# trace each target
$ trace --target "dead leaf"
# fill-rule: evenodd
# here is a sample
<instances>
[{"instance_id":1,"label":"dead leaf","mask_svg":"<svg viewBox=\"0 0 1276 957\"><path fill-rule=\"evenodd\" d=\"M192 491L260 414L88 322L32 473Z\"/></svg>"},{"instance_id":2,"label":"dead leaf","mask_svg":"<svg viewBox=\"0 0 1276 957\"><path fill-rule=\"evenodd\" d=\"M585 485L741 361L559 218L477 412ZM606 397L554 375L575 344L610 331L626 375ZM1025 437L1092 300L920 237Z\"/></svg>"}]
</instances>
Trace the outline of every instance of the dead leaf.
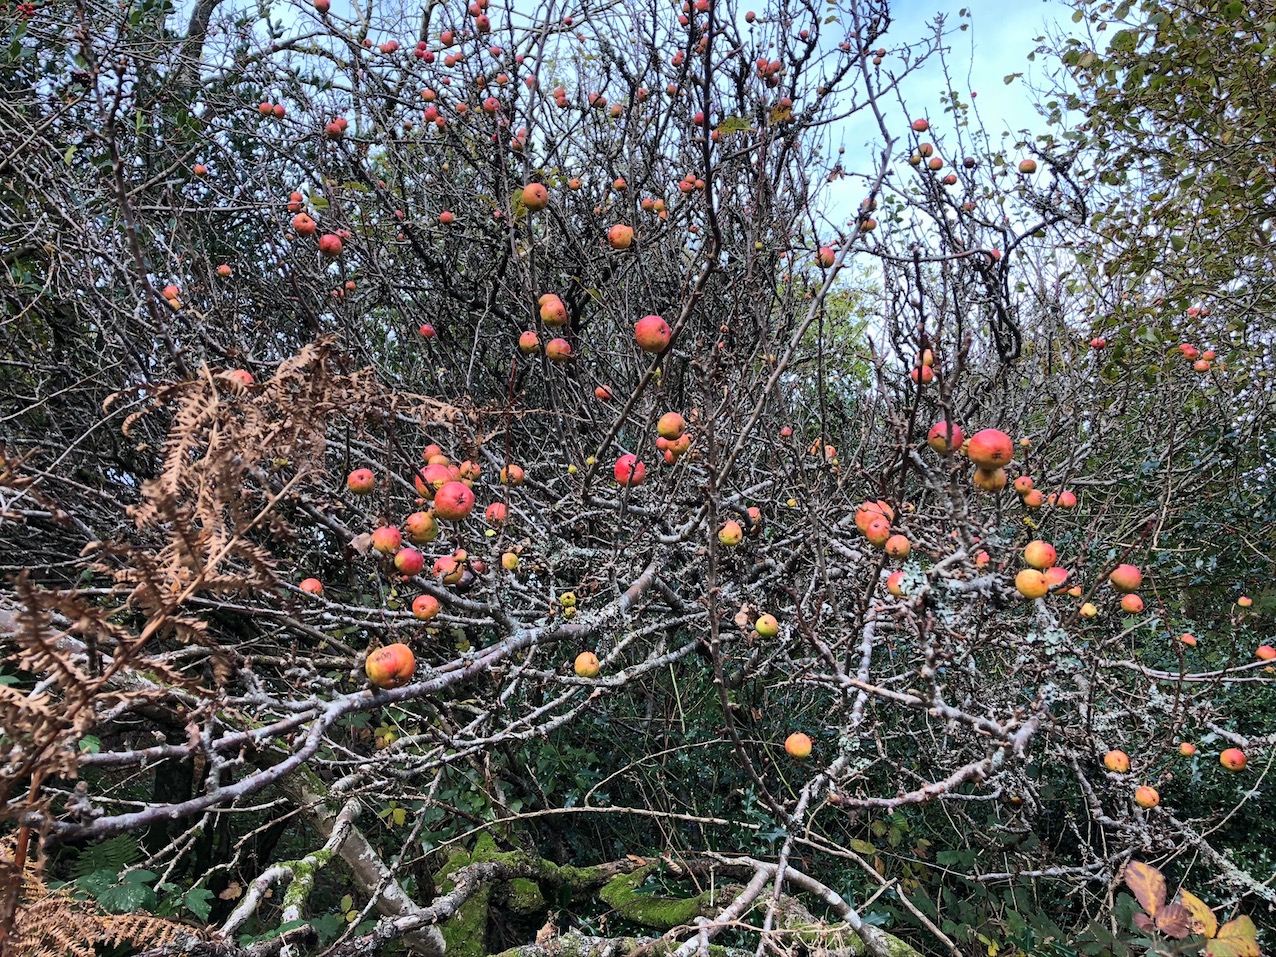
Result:
<instances>
[{"instance_id":1,"label":"dead leaf","mask_svg":"<svg viewBox=\"0 0 1276 957\"><path fill-rule=\"evenodd\" d=\"M1154 918L1164 905L1166 898L1166 881L1159 869L1143 863L1132 861L1126 867L1123 873L1123 879L1147 914Z\"/></svg>"},{"instance_id":2,"label":"dead leaf","mask_svg":"<svg viewBox=\"0 0 1276 957\"><path fill-rule=\"evenodd\" d=\"M1213 938L1217 935L1218 925L1217 919L1212 910L1196 896L1183 889L1179 895L1179 902L1190 911L1193 932L1209 938Z\"/></svg>"},{"instance_id":3,"label":"dead leaf","mask_svg":"<svg viewBox=\"0 0 1276 957\"><path fill-rule=\"evenodd\" d=\"M232 900L236 899L242 895L243 891L242 885L238 881L233 881L218 895L220 900Z\"/></svg>"},{"instance_id":4,"label":"dead leaf","mask_svg":"<svg viewBox=\"0 0 1276 957\"><path fill-rule=\"evenodd\" d=\"M366 555L371 547L372 537L370 533L362 533L353 537L350 541L350 546L354 549L361 555Z\"/></svg>"},{"instance_id":5,"label":"dead leaf","mask_svg":"<svg viewBox=\"0 0 1276 957\"><path fill-rule=\"evenodd\" d=\"M1155 923L1158 930L1167 936L1176 939L1186 938L1191 932L1191 913L1186 907L1177 903L1171 903L1160 909L1155 918Z\"/></svg>"}]
</instances>

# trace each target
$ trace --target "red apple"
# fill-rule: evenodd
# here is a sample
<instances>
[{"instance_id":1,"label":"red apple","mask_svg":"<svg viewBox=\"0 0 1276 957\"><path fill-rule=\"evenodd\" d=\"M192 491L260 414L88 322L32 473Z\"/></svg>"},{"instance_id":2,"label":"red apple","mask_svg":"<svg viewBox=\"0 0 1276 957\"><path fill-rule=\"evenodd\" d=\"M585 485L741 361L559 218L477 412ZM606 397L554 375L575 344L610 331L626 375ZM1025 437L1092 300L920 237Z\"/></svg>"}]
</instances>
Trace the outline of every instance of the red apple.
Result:
<instances>
[{"instance_id":1,"label":"red apple","mask_svg":"<svg viewBox=\"0 0 1276 957\"><path fill-rule=\"evenodd\" d=\"M394 563L397 570L406 577L411 577L420 574L425 565L425 559L421 552L413 548L407 547L401 549L395 554Z\"/></svg>"},{"instance_id":2,"label":"red apple","mask_svg":"<svg viewBox=\"0 0 1276 957\"><path fill-rule=\"evenodd\" d=\"M402 643L395 643L375 650L368 657L365 664L365 671L372 684L379 688L387 689L401 687L410 681L415 671L415 658L410 649Z\"/></svg>"},{"instance_id":3,"label":"red apple","mask_svg":"<svg viewBox=\"0 0 1276 957\"><path fill-rule=\"evenodd\" d=\"M672 336L672 330L662 317L655 315L646 315L635 324L635 338L638 345L643 351L651 353L658 353L662 351L668 346Z\"/></svg>"},{"instance_id":4,"label":"red apple","mask_svg":"<svg viewBox=\"0 0 1276 957\"><path fill-rule=\"evenodd\" d=\"M329 233L321 236L318 242L319 250L325 255L331 258L337 257L341 255L343 248L343 243L341 239L338 235Z\"/></svg>"},{"instance_id":5,"label":"red apple","mask_svg":"<svg viewBox=\"0 0 1276 957\"><path fill-rule=\"evenodd\" d=\"M316 578L311 577L301 581L298 587L304 592L316 596L321 596L324 590L321 582Z\"/></svg>"},{"instance_id":6,"label":"red apple","mask_svg":"<svg viewBox=\"0 0 1276 957\"><path fill-rule=\"evenodd\" d=\"M399 550L402 542L401 532L395 526L382 526L375 530L371 536L372 546L375 550L384 554L392 554Z\"/></svg>"},{"instance_id":7,"label":"red apple","mask_svg":"<svg viewBox=\"0 0 1276 957\"><path fill-rule=\"evenodd\" d=\"M545 351L545 355L550 361L557 362L565 362L570 358L572 351L570 343L565 339L560 337L552 339L546 344Z\"/></svg>"},{"instance_id":8,"label":"red apple","mask_svg":"<svg viewBox=\"0 0 1276 957\"><path fill-rule=\"evenodd\" d=\"M544 210L549 204L549 195L545 186L540 183L528 183L523 187L522 196L523 205L532 212Z\"/></svg>"},{"instance_id":9,"label":"red apple","mask_svg":"<svg viewBox=\"0 0 1276 957\"><path fill-rule=\"evenodd\" d=\"M983 429L972 436L966 449L968 458L977 465L985 469L1001 468L1013 459L1013 444L1011 438L1004 432L994 429Z\"/></svg>"},{"instance_id":10,"label":"red apple","mask_svg":"<svg viewBox=\"0 0 1276 957\"><path fill-rule=\"evenodd\" d=\"M369 494L373 490L375 483L374 475L370 469L364 468L352 470L347 479L347 487L353 494L364 495Z\"/></svg>"},{"instance_id":11,"label":"red apple","mask_svg":"<svg viewBox=\"0 0 1276 957\"><path fill-rule=\"evenodd\" d=\"M646 474L645 464L638 460L634 454L628 453L620 456L616 462L613 471L615 481L622 486L630 487L640 485L645 480Z\"/></svg>"},{"instance_id":12,"label":"red apple","mask_svg":"<svg viewBox=\"0 0 1276 957\"><path fill-rule=\"evenodd\" d=\"M1115 590L1124 593L1130 593L1135 591L1141 586L1143 579L1143 574L1136 566L1128 564L1120 564L1109 573L1109 580Z\"/></svg>"},{"instance_id":13,"label":"red apple","mask_svg":"<svg viewBox=\"0 0 1276 957\"><path fill-rule=\"evenodd\" d=\"M414 617L420 620L431 620L441 612L441 604L436 598L427 594L423 594L415 598L411 606Z\"/></svg>"},{"instance_id":14,"label":"red apple","mask_svg":"<svg viewBox=\"0 0 1276 957\"><path fill-rule=\"evenodd\" d=\"M460 521L469 515L475 506L475 497L473 491L460 481L449 481L436 491L434 498L434 506L436 515L440 518L451 521Z\"/></svg>"},{"instance_id":15,"label":"red apple","mask_svg":"<svg viewBox=\"0 0 1276 957\"><path fill-rule=\"evenodd\" d=\"M937 453L946 454L949 448L960 448L964 441L964 435L960 427L955 424L951 424L945 421L939 421L928 432L927 439L928 445Z\"/></svg>"},{"instance_id":16,"label":"red apple","mask_svg":"<svg viewBox=\"0 0 1276 957\"><path fill-rule=\"evenodd\" d=\"M621 250L629 248L633 241L634 237L634 231L630 226L622 224L615 224L609 230L607 236L608 242L613 249Z\"/></svg>"}]
</instances>

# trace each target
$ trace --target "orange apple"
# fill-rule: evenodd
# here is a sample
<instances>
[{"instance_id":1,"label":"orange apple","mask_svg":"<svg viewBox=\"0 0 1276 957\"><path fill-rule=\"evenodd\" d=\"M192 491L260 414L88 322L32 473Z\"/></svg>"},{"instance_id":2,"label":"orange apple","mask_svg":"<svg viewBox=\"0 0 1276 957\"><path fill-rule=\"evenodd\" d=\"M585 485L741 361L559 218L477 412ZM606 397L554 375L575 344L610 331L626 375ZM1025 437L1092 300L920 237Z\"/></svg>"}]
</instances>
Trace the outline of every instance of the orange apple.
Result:
<instances>
[{"instance_id":1,"label":"orange apple","mask_svg":"<svg viewBox=\"0 0 1276 957\"><path fill-rule=\"evenodd\" d=\"M1271 645L1264 644L1259 646L1256 651L1256 656L1258 660L1269 661L1276 660L1276 648Z\"/></svg>"},{"instance_id":2,"label":"orange apple","mask_svg":"<svg viewBox=\"0 0 1276 957\"><path fill-rule=\"evenodd\" d=\"M1015 585L1016 589L1026 598L1033 599L1044 597L1049 591L1049 585L1044 575L1040 571L1033 569L1025 569L1016 574Z\"/></svg>"},{"instance_id":3,"label":"orange apple","mask_svg":"<svg viewBox=\"0 0 1276 957\"><path fill-rule=\"evenodd\" d=\"M535 331L528 330L523 332L520 336L518 342L518 348L521 353L525 355L530 355L538 351L539 347L539 337Z\"/></svg>"},{"instance_id":4,"label":"orange apple","mask_svg":"<svg viewBox=\"0 0 1276 957\"><path fill-rule=\"evenodd\" d=\"M321 596L324 590L321 582L316 578L311 577L301 581L298 587L304 592L316 596Z\"/></svg>"},{"instance_id":5,"label":"orange apple","mask_svg":"<svg viewBox=\"0 0 1276 957\"><path fill-rule=\"evenodd\" d=\"M1153 788L1143 784L1135 789L1133 799L1136 805L1144 809L1151 809L1156 807L1160 801L1159 793Z\"/></svg>"},{"instance_id":6,"label":"orange apple","mask_svg":"<svg viewBox=\"0 0 1276 957\"><path fill-rule=\"evenodd\" d=\"M1178 747L1179 754L1184 757L1190 757L1195 755L1197 749L1195 745L1189 742L1181 742Z\"/></svg>"},{"instance_id":7,"label":"orange apple","mask_svg":"<svg viewBox=\"0 0 1276 957\"><path fill-rule=\"evenodd\" d=\"M1123 596L1121 600L1121 605L1122 609L1131 614L1137 614L1143 611L1144 607L1144 603L1140 596L1136 594L1131 593Z\"/></svg>"},{"instance_id":8,"label":"orange apple","mask_svg":"<svg viewBox=\"0 0 1276 957\"><path fill-rule=\"evenodd\" d=\"M787 753L796 760L805 760L811 755L813 745L809 736L800 732L794 732L787 737L784 745Z\"/></svg>"},{"instance_id":9,"label":"orange apple","mask_svg":"<svg viewBox=\"0 0 1276 957\"><path fill-rule=\"evenodd\" d=\"M595 653L591 651L582 652L575 658L573 667L576 675L582 678L591 679L599 675L601 664Z\"/></svg>"},{"instance_id":10,"label":"orange apple","mask_svg":"<svg viewBox=\"0 0 1276 957\"><path fill-rule=\"evenodd\" d=\"M985 491L998 491L1004 488L1007 483L1007 476L1004 468L989 469L981 467L976 467L971 480L975 487Z\"/></svg>"},{"instance_id":11,"label":"orange apple","mask_svg":"<svg viewBox=\"0 0 1276 957\"><path fill-rule=\"evenodd\" d=\"M743 530L740 524L734 520L729 520L722 525L717 534L718 540L723 546L733 548L739 545L743 538Z\"/></svg>"},{"instance_id":12,"label":"orange apple","mask_svg":"<svg viewBox=\"0 0 1276 957\"><path fill-rule=\"evenodd\" d=\"M552 339L546 344L545 351L545 355L550 361L557 362L565 362L570 358L572 351L570 343L567 339L559 337Z\"/></svg>"},{"instance_id":13,"label":"orange apple","mask_svg":"<svg viewBox=\"0 0 1276 957\"><path fill-rule=\"evenodd\" d=\"M1127 773L1130 768L1130 760L1128 756L1124 751L1118 750L1111 750L1104 755L1103 759L1103 763L1106 769L1115 773Z\"/></svg>"},{"instance_id":14,"label":"orange apple","mask_svg":"<svg viewBox=\"0 0 1276 957\"><path fill-rule=\"evenodd\" d=\"M667 412L658 419L656 428L659 436L668 440L675 440L681 437L686 431L686 422L682 415L676 412Z\"/></svg>"},{"instance_id":15,"label":"orange apple","mask_svg":"<svg viewBox=\"0 0 1276 957\"><path fill-rule=\"evenodd\" d=\"M1220 755L1220 762L1223 767L1230 771L1237 772L1242 771L1246 767L1247 761L1246 755L1238 748L1230 748L1223 751Z\"/></svg>"},{"instance_id":16,"label":"orange apple","mask_svg":"<svg viewBox=\"0 0 1276 957\"><path fill-rule=\"evenodd\" d=\"M896 597L903 597L904 594L902 584L904 573L902 570L896 570L889 575L886 582L886 588L888 593Z\"/></svg>"},{"instance_id":17,"label":"orange apple","mask_svg":"<svg viewBox=\"0 0 1276 957\"><path fill-rule=\"evenodd\" d=\"M1053 566L1057 559L1057 552L1053 545L1041 540L1033 540L1025 548L1023 554L1024 559L1030 567L1040 570L1044 570Z\"/></svg>"},{"instance_id":18,"label":"orange apple","mask_svg":"<svg viewBox=\"0 0 1276 957\"><path fill-rule=\"evenodd\" d=\"M522 204L530 211L542 211L548 206L549 198L548 192L545 186L539 183L528 183L522 189Z\"/></svg>"},{"instance_id":19,"label":"orange apple","mask_svg":"<svg viewBox=\"0 0 1276 957\"><path fill-rule=\"evenodd\" d=\"M901 534L894 534L889 537L884 544L884 549L889 556L895 558L902 558L907 557L911 550L911 545L907 537Z\"/></svg>"},{"instance_id":20,"label":"orange apple","mask_svg":"<svg viewBox=\"0 0 1276 957\"><path fill-rule=\"evenodd\" d=\"M1014 490L1022 497L1025 496L1034 489L1034 481L1032 477L1025 475L1021 475L1014 480L1013 485Z\"/></svg>"},{"instance_id":21,"label":"orange apple","mask_svg":"<svg viewBox=\"0 0 1276 957\"><path fill-rule=\"evenodd\" d=\"M538 302L540 319L548 326L554 327L564 325L568 322L569 316L565 305L560 296L550 293L541 296Z\"/></svg>"},{"instance_id":22,"label":"orange apple","mask_svg":"<svg viewBox=\"0 0 1276 957\"><path fill-rule=\"evenodd\" d=\"M504 522L507 517L507 508L504 503L498 502L494 502L488 506L485 512L485 519L489 525L498 525Z\"/></svg>"},{"instance_id":23,"label":"orange apple","mask_svg":"<svg viewBox=\"0 0 1276 957\"><path fill-rule=\"evenodd\" d=\"M436 598L427 594L423 594L416 597L411 606L412 613L418 620L431 620L441 613L441 604Z\"/></svg>"}]
</instances>

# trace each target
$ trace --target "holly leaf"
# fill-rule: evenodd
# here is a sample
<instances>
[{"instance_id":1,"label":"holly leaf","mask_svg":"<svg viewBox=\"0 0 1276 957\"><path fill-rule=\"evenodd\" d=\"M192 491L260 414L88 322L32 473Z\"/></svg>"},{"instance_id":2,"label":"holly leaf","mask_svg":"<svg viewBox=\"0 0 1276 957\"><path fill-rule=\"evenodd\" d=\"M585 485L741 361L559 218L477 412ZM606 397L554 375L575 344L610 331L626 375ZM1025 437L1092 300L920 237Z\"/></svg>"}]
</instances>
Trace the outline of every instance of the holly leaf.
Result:
<instances>
[{"instance_id":1,"label":"holly leaf","mask_svg":"<svg viewBox=\"0 0 1276 957\"><path fill-rule=\"evenodd\" d=\"M1154 918L1164 906L1166 898L1166 881L1161 872L1156 868L1141 862L1132 861L1126 867L1123 873L1123 879L1147 914Z\"/></svg>"},{"instance_id":2,"label":"holly leaf","mask_svg":"<svg viewBox=\"0 0 1276 957\"><path fill-rule=\"evenodd\" d=\"M1191 925L1193 932L1208 938L1213 938L1217 935L1218 925L1217 919L1212 910L1196 896L1183 889L1179 895L1179 901L1191 914Z\"/></svg>"},{"instance_id":3,"label":"holly leaf","mask_svg":"<svg viewBox=\"0 0 1276 957\"><path fill-rule=\"evenodd\" d=\"M1207 945L1205 952L1209 957L1262 957L1257 941L1257 930L1252 920L1247 916L1241 916L1225 924L1219 929L1218 936Z\"/></svg>"}]
</instances>

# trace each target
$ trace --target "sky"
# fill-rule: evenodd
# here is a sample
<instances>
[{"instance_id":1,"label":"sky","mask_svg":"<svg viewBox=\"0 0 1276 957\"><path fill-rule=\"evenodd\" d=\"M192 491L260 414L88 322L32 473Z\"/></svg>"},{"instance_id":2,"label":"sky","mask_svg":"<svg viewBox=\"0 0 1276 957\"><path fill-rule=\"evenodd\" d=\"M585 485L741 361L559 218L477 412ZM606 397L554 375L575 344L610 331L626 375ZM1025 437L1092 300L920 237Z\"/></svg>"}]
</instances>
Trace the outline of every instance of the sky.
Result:
<instances>
[{"instance_id":1,"label":"sky","mask_svg":"<svg viewBox=\"0 0 1276 957\"><path fill-rule=\"evenodd\" d=\"M1028 80L1044 78L1040 58L1035 62L1027 60L1044 34L1076 31L1071 19L1072 7L1061 0L895 0L892 4L893 23L886 41L901 43L928 35L937 15L945 15L949 67L959 95L968 103L971 90L978 93L975 103L993 144L1000 144L1003 131L1014 133L1007 144L1031 138L1018 132L1046 133L1046 124L1036 111ZM888 119L907 121L923 115L931 120L933 137L942 141L952 124L947 123L940 97L946 85L938 59L934 58L902 85L902 94L914 115L900 118L897 103L888 104ZM847 148L848 168L864 170L869 164L853 161L855 153L868 146L875 150L880 139L874 119L865 113L846 122L836 135L835 144ZM863 184L842 180L828 195L836 219L849 203L851 213L863 190ZM1015 72L1025 75L1007 85L1004 77ZM892 129L903 129L904 122L892 122ZM958 15L964 9L970 16Z\"/></svg>"}]
</instances>

